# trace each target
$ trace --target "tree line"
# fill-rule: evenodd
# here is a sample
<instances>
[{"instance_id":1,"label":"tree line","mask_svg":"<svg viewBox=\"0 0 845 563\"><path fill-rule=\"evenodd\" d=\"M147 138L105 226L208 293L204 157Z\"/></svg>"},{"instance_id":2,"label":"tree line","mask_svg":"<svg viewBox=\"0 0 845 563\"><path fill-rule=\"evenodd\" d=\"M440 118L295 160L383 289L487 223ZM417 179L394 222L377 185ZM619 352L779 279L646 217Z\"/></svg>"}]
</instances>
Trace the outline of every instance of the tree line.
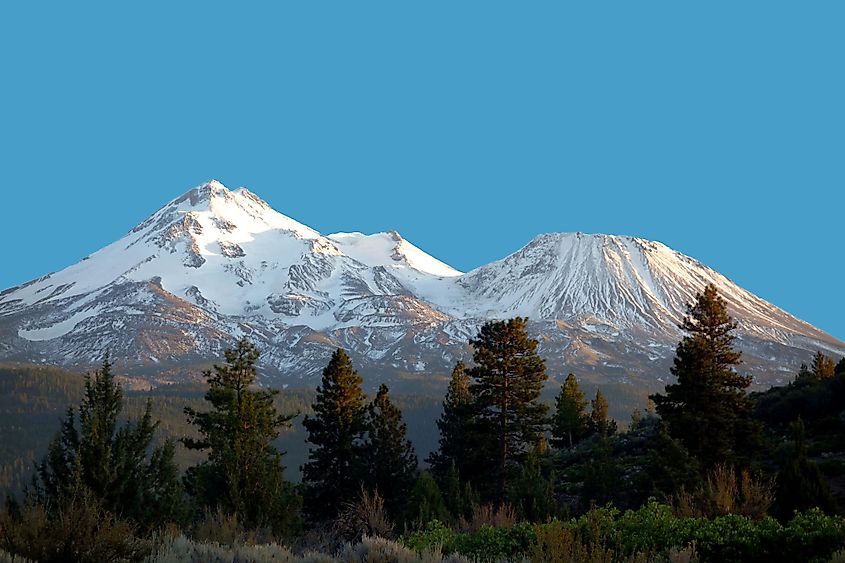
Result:
<instances>
[{"instance_id":1,"label":"tree line","mask_svg":"<svg viewBox=\"0 0 845 563\"><path fill-rule=\"evenodd\" d=\"M438 421L439 445L425 460L429 469L421 470L400 409L391 401L389 388L382 384L371 400L362 390L363 380L343 349L336 350L323 371L310 414L303 420L309 451L298 487L284 478L284 454L272 444L297 413L280 413L273 401L279 391L256 386L258 351L246 338L225 353L225 362L204 373L207 384L204 409L187 407L184 415L199 437L182 439L185 446L206 456L181 475L174 460L174 441L155 444L158 422L152 419L150 402L138 419L119 423L124 399L107 356L101 368L86 377L82 402L67 412L22 501L8 499L2 522L4 548L14 551L31 539L23 528L30 526L34 535L73 518L125 536L128 529L142 537L169 524L189 527L222 515L234 516L244 528L263 531L271 538L290 538L343 521L364 502L378 508L390 522L408 528L436 520L448 522L470 517L479 506L510 507L524 520L537 521L580 513L597 504L640 507L650 496L670 500L696 514L722 509L714 505L713 487L731 482L735 497L729 510L770 511L786 521L795 511L814 505L832 513L836 508L827 480L810 456L798 393L811 393L819 400L830 387L845 399L845 358L837 363L820 352L788 388L755 395L746 393L752 379L736 371L742 359L735 347L735 325L714 286L707 286L689 307L671 371L675 381L653 396L646 412L634 411L628 430L620 431L600 390L588 402L574 374L567 375L551 409L539 397L549 375L522 318L488 322L472 340L472 364L455 364ZM73 560L72 533L58 551ZM789 430L792 445L773 454L784 443L775 436ZM139 549L117 541L107 549Z\"/></svg>"}]
</instances>

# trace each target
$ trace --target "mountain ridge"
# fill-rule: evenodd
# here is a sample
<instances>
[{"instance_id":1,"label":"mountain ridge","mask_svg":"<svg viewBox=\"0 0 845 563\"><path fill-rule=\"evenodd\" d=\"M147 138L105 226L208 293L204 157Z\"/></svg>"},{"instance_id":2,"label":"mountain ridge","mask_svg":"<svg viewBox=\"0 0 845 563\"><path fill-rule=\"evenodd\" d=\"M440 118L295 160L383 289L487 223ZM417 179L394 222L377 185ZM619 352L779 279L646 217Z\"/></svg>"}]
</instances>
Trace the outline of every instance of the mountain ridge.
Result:
<instances>
[{"instance_id":1,"label":"mountain ridge","mask_svg":"<svg viewBox=\"0 0 845 563\"><path fill-rule=\"evenodd\" d=\"M269 381L309 380L319 373L334 346L346 347L361 368L382 379L445 373L457 358L468 358L467 340L485 320L527 315L553 371L579 371L615 381L657 381L666 374L686 305L709 282L717 286L738 322L739 343L748 360L746 366L762 384L780 382L817 348L833 355L845 355L844 343L752 294L705 265L658 242L628 236L576 233L540 234L511 255L463 273L421 250L396 232L323 234L278 212L245 187L232 190L211 180L168 202L118 240L65 269L0 292L0 359L78 366L90 365L107 348L132 371L154 372L158 366L214 360L238 336L251 336L264 349L263 364Z\"/></svg>"}]
</instances>

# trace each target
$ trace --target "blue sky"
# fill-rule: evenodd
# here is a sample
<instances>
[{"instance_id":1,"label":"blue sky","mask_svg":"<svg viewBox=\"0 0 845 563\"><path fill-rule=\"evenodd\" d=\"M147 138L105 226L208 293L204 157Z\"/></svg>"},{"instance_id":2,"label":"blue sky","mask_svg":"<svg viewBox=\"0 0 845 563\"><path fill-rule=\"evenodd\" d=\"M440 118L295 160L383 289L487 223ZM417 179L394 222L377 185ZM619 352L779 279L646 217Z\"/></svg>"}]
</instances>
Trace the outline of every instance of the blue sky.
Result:
<instances>
[{"instance_id":1,"label":"blue sky","mask_svg":"<svg viewBox=\"0 0 845 563\"><path fill-rule=\"evenodd\" d=\"M654 238L697 258L770 301L841 338L845 338L845 309L842 295L845 199L844 2L653 2L508 3L484 2L228 3L191 2L3 4L0 9L0 157L3 190L1 286L10 286L68 265L119 237L165 202L206 179L217 178L230 187L246 185L280 211L323 232L395 230L440 259L466 270L509 254L540 233L556 231L608 232Z\"/></svg>"}]
</instances>

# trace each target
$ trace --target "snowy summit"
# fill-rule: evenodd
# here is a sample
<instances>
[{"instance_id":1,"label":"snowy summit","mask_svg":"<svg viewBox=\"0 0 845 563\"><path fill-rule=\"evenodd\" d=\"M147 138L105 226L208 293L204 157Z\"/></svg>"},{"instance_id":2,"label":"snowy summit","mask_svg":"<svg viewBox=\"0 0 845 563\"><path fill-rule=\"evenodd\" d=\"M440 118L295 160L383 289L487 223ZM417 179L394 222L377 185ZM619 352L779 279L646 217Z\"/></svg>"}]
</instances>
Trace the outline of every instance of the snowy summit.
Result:
<instances>
[{"instance_id":1,"label":"snowy summit","mask_svg":"<svg viewBox=\"0 0 845 563\"><path fill-rule=\"evenodd\" d=\"M709 282L716 285L737 320L747 367L762 381L776 382L818 349L843 356L845 344L760 299L704 265L657 242L628 237L576 233L540 235L513 255L463 274L392 232L374 234L344 233L324 235L276 211L245 187L231 191L215 180L196 187L165 205L119 240L70 267L0 293L0 358L78 366L92 364L107 349L132 371L154 375L150 368L212 360L236 338L247 334L261 346L265 371L273 378L308 377L317 374L334 347L347 347L362 370L386 379L405 373L445 373L456 359L467 357L466 341L485 319L528 316L552 371L578 371L598 378L628 380L664 375L679 335L677 326L693 296Z\"/></svg>"}]
</instances>

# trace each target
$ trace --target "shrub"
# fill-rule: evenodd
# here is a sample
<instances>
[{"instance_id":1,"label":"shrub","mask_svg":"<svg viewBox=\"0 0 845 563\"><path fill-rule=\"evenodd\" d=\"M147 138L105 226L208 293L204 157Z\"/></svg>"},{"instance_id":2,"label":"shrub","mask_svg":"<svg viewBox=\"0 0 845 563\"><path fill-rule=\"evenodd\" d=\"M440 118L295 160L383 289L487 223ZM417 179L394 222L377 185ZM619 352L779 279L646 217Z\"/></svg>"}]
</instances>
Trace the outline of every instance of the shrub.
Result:
<instances>
[{"instance_id":1,"label":"shrub","mask_svg":"<svg viewBox=\"0 0 845 563\"><path fill-rule=\"evenodd\" d=\"M0 563L32 563L31 560L16 556L8 553L4 551L0 551Z\"/></svg>"},{"instance_id":2,"label":"shrub","mask_svg":"<svg viewBox=\"0 0 845 563\"><path fill-rule=\"evenodd\" d=\"M536 539L533 526L527 523L519 523L510 528L497 528L485 525L475 532L456 535L453 543L454 551L476 561L488 561L493 562L502 559L510 559L526 553Z\"/></svg>"},{"instance_id":3,"label":"shrub","mask_svg":"<svg viewBox=\"0 0 845 563\"><path fill-rule=\"evenodd\" d=\"M404 540L405 545L419 552L440 548L445 553L458 553L479 561L492 561L524 557L531 561L592 562L699 561L721 563L741 562L745 563L764 562L825 561L845 545L845 518L824 515L819 509L798 514L786 527L771 517L756 519L747 516L731 514L710 518L683 518L675 515L671 507L651 500L641 508L622 513L613 507L594 509L577 519L533 525L517 524L510 528L494 528L486 525L473 532L457 532L438 522L433 522L423 531L407 536Z\"/></svg>"},{"instance_id":4,"label":"shrub","mask_svg":"<svg viewBox=\"0 0 845 563\"><path fill-rule=\"evenodd\" d=\"M372 493L362 488L357 501L345 505L336 521L336 528L340 535L348 541L358 541L365 536L391 538L393 534L394 525L389 518L386 511L384 500L377 490Z\"/></svg>"},{"instance_id":5,"label":"shrub","mask_svg":"<svg viewBox=\"0 0 845 563\"><path fill-rule=\"evenodd\" d=\"M241 544L229 545L224 545L217 543L202 543L193 541L183 536L173 538L165 538L145 563L167 563L245 561L253 563L297 563L308 561L315 563L330 563L334 561L333 557L308 555L301 557L297 557L286 548L276 544L248 545Z\"/></svg>"},{"instance_id":6,"label":"shrub","mask_svg":"<svg viewBox=\"0 0 845 563\"><path fill-rule=\"evenodd\" d=\"M21 507L7 506L0 518L0 548L12 554L46 563L67 561L100 563L114 561L140 561L149 553L150 543L135 536L135 526L105 510L87 490L79 489L72 496L60 497L50 510L40 504L30 501Z\"/></svg>"},{"instance_id":7,"label":"shrub","mask_svg":"<svg viewBox=\"0 0 845 563\"><path fill-rule=\"evenodd\" d=\"M348 543L338 559L346 563L374 563L378 562L391 563L440 563L444 562L455 563L470 563L470 560L460 555L452 554L444 558L441 554L440 549L426 550L420 552L413 550L402 544L382 538L376 538L364 536L360 542L354 545Z\"/></svg>"},{"instance_id":8,"label":"shrub","mask_svg":"<svg viewBox=\"0 0 845 563\"><path fill-rule=\"evenodd\" d=\"M718 465L710 472L704 482L691 492L682 489L673 499L673 504L676 514L683 517L713 517L731 514L745 515L757 519L763 518L771 506L774 499L774 485L772 480L759 475L752 475L748 470L743 470L738 474L730 466Z\"/></svg>"},{"instance_id":9,"label":"shrub","mask_svg":"<svg viewBox=\"0 0 845 563\"><path fill-rule=\"evenodd\" d=\"M448 527L439 520L434 520L429 522L425 529L421 531L414 532L405 537L403 542L405 545L419 553L438 550L448 554L454 551L454 541L457 534L454 530Z\"/></svg>"},{"instance_id":10,"label":"shrub","mask_svg":"<svg viewBox=\"0 0 845 563\"><path fill-rule=\"evenodd\" d=\"M494 528L509 528L515 525L517 520L516 512L513 506L505 503L497 507L489 504L479 505L473 505L472 514L471 519L460 518L458 524L458 529L464 532L475 532L486 526Z\"/></svg>"}]
</instances>

